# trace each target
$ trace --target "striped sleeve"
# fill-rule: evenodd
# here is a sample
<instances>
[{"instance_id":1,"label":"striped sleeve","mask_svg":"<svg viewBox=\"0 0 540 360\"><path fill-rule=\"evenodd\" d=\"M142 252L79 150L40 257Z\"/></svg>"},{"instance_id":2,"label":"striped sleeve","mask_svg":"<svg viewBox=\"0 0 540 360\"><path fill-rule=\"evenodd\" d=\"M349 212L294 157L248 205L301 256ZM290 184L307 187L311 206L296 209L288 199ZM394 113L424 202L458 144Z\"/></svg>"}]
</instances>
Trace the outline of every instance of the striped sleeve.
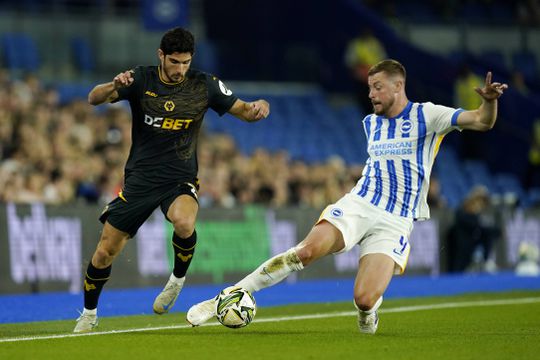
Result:
<instances>
[{"instance_id":1,"label":"striped sleeve","mask_svg":"<svg viewBox=\"0 0 540 360\"><path fill-rule=\"evenodd\" d=\"M423 107L426 120L430 123L426 124L428 127L428 131L432 131L441 134L445 134L451 131L459 128L457 125L457 119L460 113L464 111L463 109L457 109L445 106L440 105L436 105L430 102L428 102L423 104Z\"/></svg>"}]
</instances>

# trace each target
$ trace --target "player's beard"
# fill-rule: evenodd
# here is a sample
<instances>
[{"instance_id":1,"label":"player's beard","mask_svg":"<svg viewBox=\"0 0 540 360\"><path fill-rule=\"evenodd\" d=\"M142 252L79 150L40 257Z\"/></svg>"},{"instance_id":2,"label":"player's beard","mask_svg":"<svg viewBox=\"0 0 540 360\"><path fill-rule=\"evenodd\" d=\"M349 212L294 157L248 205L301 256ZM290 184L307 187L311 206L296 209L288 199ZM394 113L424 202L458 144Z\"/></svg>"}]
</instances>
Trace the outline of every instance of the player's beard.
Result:
<instances>
[{"instance_id":1,"label":"player's beard","mask_svg":"<svg viewBox=\"0 0 540 360\"><path fill-rule=\"evenodd\" d=\"M395 101L395 99L393 98L391 98L388 103L380 102L377 103L377 107L378 106L380 110L378 112L376 105L373 105L373 110L375 114L376 115L381 116L381 115L385 116L392 107Z\"/></svg>"},{"instance_id":2,"label":"player's beard","mask_svg":"<svg viewBox=\"0 0 540 360\"><path fill-rule=\"evenodd\" d=\"M161 64L164 74L168 80L169 82L173 82L174 83L182 81L185 75L179 72L173 73L175 72L170 72L170 68L166 67L164 63L162 62Z\"/></svg>"},{"instance_id":3,"label":"player's beard","mask_svg":"<svg viewBox=\"0 0 540 360\"><path fill-rule=\"evenodd\" d=\"M172 74L167 71L167 68L165 72L168 78L171 82L179 82L185 77L180 73L172 73Z\"/></svg>"}]
</instances>

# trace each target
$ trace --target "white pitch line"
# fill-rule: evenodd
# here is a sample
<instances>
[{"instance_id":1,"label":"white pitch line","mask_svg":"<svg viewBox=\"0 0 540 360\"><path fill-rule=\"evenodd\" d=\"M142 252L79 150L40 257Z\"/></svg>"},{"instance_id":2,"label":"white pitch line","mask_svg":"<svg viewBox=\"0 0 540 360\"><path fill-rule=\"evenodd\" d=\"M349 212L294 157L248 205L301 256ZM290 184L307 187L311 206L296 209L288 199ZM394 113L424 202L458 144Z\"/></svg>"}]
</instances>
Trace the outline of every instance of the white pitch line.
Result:
<instances>
[{"instance_id":1,"label":"white pitch line","mask_svg":"<svg viewBox=\"0 0 540 360\"><path fill-rule=\"evenodd\" d=\"M484 300L460 302L452 302L435 304L417 305L383 309L379 310L379 313L395 313L442 309L469 307L479 307L503 305L514 305L534 303L540 302L540 297L530 297L526 298L509 299L495 300ZM0 343L55 339L71 338L76 337L106 335L160 330L179 329L191 328L191 325L176 325L153 327L106 331L77 334L65 334L21 337L17 337L0 339ZM355 311L346 311L344 312L339 312L299 315L296 316L272 317L253 320L258 323L287 321L338 317L353 316L358 313ZM201 326L217 326L221 324L215 322L204 324Z\"/></svg>"}]
</instances>

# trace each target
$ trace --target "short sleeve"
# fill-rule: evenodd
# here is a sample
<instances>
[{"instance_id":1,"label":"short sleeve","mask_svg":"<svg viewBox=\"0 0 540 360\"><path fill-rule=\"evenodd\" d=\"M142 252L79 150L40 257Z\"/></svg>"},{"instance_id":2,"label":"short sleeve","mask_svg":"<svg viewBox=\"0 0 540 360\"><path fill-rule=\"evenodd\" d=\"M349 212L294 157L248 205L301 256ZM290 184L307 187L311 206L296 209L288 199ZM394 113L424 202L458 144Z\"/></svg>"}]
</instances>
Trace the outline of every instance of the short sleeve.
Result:
<instances>
[{"instance_id":1,"label":"short sleeve","mask_svg":"<svg viewBox=\"0 0 540 360\"><path fill-rule=\"evenodd\" d=\"M215 111L221 116L230 110L230 109L238 98L232 92L221 80L216 77L212 75L207 75L208 95L209 103L209 107Z\"/></svg>"},{"instance_id":2,"label":"short sleeve","mask_svg":"<svg viewBox=\"0 0 540 360\"><path fill-rule=\"evenodd\" d=\"M457 124L457 119L460 113L464 111L463 109L459 108L457 109L441 105L437 105L430 102L428 102L423 105L426 121L431 130L437 133L441 134L445 134L451 131L456 129L461 131Z\"/></svg>"}]
</instances>

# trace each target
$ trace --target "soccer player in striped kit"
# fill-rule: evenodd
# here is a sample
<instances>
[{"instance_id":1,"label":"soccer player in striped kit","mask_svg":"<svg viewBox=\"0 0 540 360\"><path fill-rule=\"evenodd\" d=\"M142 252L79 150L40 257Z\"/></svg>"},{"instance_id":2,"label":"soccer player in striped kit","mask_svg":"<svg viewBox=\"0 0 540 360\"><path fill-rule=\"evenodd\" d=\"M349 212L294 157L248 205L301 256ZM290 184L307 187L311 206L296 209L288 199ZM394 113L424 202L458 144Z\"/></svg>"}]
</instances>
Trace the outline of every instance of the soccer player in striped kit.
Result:
<instances>
[{"instance_id":1,"label":"soccer player in striped kit","mask_svg":"<svg viewBox=\"0 0 540 360\"><path fill-rule=\"evenodd\" d=\"M443 137L452 130L463 130L488 131L494 126L497 115L497 101L508 85L492 81L492 73L487 73L484 86L475 90L483 100L478 109L468 111L428 103L415 103L408 100L405 89L406 79L406 69L398 61L386 59L373 66L369 72L370 97L374 113L365 117L363 123L368 142L368 159L361 178L353 189L334 204L328 206L305 239L296 246L268 260L235 285L253 292L278 283L294 271L298 271L325 255L346 252L356 245L360 245L360 261L354 287L354 304L358 310L358 323L360 332L374 334L378 326L377 310L382 303L383 295L393 275L404 273L410 249L409 238L415 220L424 220L430 217L427 199L430 175L433 163ZM187 320L194 326L200 325L214 315L213 299L195 305L188 311Z\"/></svg>"}]
</instances>

